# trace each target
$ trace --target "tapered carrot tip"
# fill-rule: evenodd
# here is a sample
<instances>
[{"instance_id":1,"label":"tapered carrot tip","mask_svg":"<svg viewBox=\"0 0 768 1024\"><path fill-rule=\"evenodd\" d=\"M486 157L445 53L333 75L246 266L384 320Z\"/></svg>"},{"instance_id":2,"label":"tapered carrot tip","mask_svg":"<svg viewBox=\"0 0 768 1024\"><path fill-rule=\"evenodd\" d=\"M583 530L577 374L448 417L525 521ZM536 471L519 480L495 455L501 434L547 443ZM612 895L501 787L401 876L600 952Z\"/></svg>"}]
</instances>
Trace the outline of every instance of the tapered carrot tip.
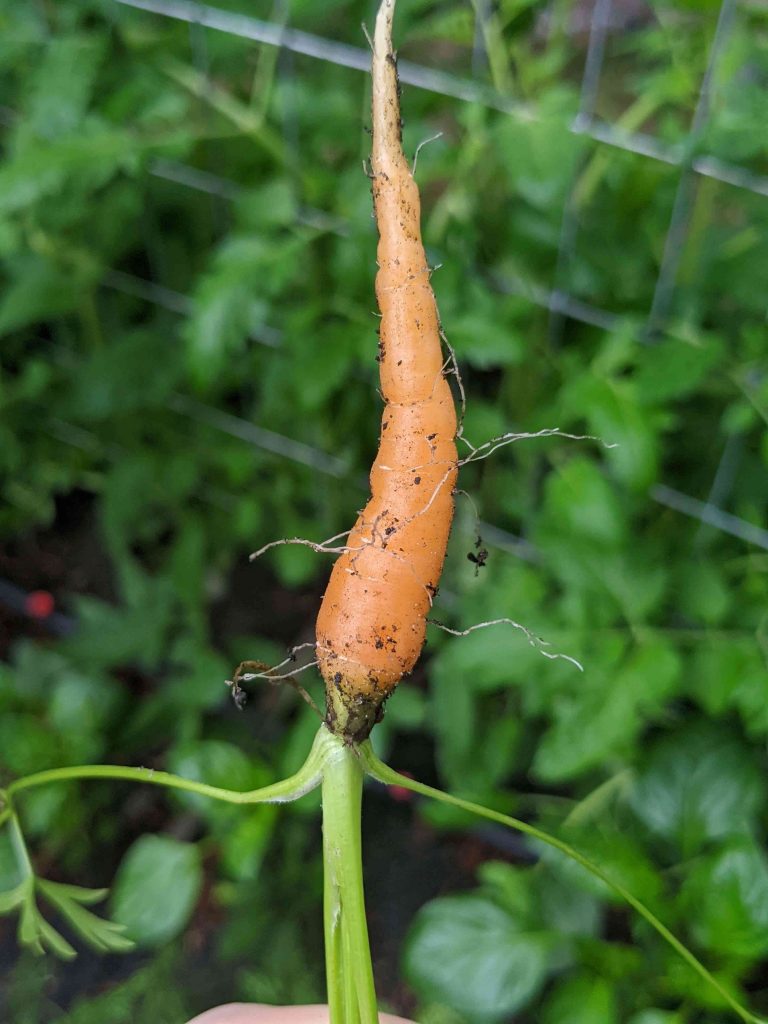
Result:
<instances>
[{"instance_id":1,"label":"tapered carrot tip","mask_svg":"<svg viewBox=\"0 0 768 1024\"><path fill-rule=\"evenodd\" d=\"M327 692L327 724L350 742L365 740L398 682L412 671L424 644L427 616L440 579L452 520L458 457L455 442L457 423L452 393L444 377L439 320L421 236L419 193L402 149L396 60L392 48L392 22L396 0L382 0L376 20L372 69L372 189L378 232L376 291L381 316L378 351L381 390L384 400L379 449L370 474L371 496L350 533L345 550L334 565L316 623L316 651Z\"/></svg>"}]
</instances>

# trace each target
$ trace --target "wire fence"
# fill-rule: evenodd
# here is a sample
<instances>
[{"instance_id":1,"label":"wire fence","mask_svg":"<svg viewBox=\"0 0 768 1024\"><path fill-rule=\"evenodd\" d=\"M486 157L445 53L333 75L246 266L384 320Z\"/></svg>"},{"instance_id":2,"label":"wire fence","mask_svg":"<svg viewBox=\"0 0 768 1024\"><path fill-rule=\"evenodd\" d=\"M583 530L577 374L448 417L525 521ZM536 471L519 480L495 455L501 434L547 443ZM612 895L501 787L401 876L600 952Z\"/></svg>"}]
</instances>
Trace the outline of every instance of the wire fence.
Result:
<instances>
[{"instance_id":1,"label":"wire fence","mask_svg":"<svg viewBox=\"0 0 768 1024\"><path fill-rule=\"evenodd\" d=\"M621 152L635 154L678 168L679 177L650 310L643 324L593 305L559 287L574 253L580 225L572 188L564 206L552 289L490 270L484 274L499 291L518 295L548 311L550 340L558 344L567 318L607 331L629 325L640 342L660 341L665 335L673 303L677 273L690 226L698 181L703 177L768 198L768 177L698 151L710 118L712 89L736 16L738 0L722 0L693 117L686 137L675 145L641 132L628 132L598 119L595 110L606 57L606 43L614 0L595 0L592 10L578 112L566 130ZM207 74L205 40L196 33L205 28L278 48L285 54L298 54L368 73L370 66L370 51L287 26L287 4L277 4L278 24L190 0L113 0L119 4L189 24L193 60L200 71ZM730 440L725 447L707 499L702 501L659 483L648 494L658 504L768 551L768 531L730 513L715 502L727 502L738 454ZM261 448L334 477L347 475L345 464L335 456L180 395L174 399L174 409ZM501 94L484 82L400 60L397 67L403 83L461 101L480 104L523 120L536 121L541 116L535 107ZM155 159L149 171L156 176L229 202L243 194L241 185L210 172L167 159ZM156 283L112 269L103 280L104 285L183 315L190 313L193 299ZM488 542L526 558L536 557L527 541L483 523ZM344 222L317 209L303 208L299 219L345 235L349 231ZM477 28L472 68L477 68L486 36L481 20L489 16L489 4L476 3ZM253 341L270 346L280 345L280 333L264 325L250 334ZM291 124L283 124L283 131L291 135Z\"/></svg>"}]
</instances>

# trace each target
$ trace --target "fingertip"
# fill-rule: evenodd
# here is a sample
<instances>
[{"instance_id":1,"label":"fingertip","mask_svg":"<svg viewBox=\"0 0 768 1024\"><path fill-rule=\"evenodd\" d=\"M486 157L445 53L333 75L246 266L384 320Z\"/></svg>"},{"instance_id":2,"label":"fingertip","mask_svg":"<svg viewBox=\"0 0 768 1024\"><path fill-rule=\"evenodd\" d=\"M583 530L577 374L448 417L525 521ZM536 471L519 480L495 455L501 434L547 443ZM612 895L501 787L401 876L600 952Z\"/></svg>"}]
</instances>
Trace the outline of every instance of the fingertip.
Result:
<instances>
[{"instance_id":1,"label":"fingertip","mask_svg":"<svg viewBox=\"0 0 768 1024\"><path fill-rule=\"evenodd\" d=\"M279 1007L260 1004L231 1003L213 1008L190 1020L187 1024L328 1024L328 1008L324 1005L313 1005L286 1007ZM409 1021L387 1014L380 1014L380 1024L413 1024Z\"/></svg>"},{"instance_id":2,"label":"fingertip","mask_svg":"<svg viewBox=\"0 0 768 1024\"><path fill-rule=\"evenodd\" d=\"M231 1003L213 1008L190 1020L187 1024L328 1024L328 1006L320 1005L281 1007L260 1004Z\"/></svg>"}]
</instances>

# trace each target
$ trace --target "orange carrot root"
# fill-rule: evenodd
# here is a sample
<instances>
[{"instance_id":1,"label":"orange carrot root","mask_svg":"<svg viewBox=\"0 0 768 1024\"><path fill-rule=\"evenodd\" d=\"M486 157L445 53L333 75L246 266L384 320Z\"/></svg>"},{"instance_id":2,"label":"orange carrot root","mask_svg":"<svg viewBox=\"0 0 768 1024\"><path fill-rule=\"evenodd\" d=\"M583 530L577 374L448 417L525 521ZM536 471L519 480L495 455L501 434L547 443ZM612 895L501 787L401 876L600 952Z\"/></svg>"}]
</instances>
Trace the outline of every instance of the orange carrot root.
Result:
<instances>
[{"instance_id":1,"label":"orange carrot root","mask_svg":"<svg viewBox=\"0 0 768 1024\"><path fill-rule=\"evenodd\" d=\"M365 739L380 713L384 701L415 665L424 644L427 617L442 571L453 514L458 455L455 443L457 421L453 398L446 380L438 314L420 231L420 203L418 190L402 149L397 75L391 37L395 0L382 0L374 33L371 182L379 238L376 292L381 315L379 353L381 391L385 402L378 452L370 474L371 497L348 537L346 548L334 565L317 621L317 660L326 685L329 727L354 742Z\"/></svg>"}]
</instances>

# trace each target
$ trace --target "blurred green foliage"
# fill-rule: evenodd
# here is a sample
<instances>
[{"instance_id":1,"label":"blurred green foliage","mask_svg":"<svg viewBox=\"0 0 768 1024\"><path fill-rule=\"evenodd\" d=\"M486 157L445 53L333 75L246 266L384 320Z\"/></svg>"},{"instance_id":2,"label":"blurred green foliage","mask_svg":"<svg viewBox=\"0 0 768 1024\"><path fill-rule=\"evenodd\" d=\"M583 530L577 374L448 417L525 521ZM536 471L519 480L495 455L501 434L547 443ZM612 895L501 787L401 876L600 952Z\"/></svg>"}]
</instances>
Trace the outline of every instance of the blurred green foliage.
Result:
<instances>
[{"instance_id":1,"label":"blurred green foliage","mask_svg":"<svg viewBox=\"0 0 768 1024\"><path fill-rule=\"evenodd\" d=\"M18 639L0 673L0 770L4 778L84 760L150 764L230 787L253 787L298 766L317 722L288 692L262 690L239 717L222 682L241 658L280 659L286 646L308 639L328 566L304 548L281 547L247 570L247 552L279 536L323 539L350 525L376 443L374 233L365 178L367 86L361 73L100 0L0 2L0 83L3 144L0 178L2 571L24 587L52 589L78 626L65 640ZM657 911L735 990L763 1008L768 902L766 739L768 732L768 552L661 506L650 495L660 482L763 526L768 498L768 367L765 334L768 199L698 176L663 336L648 344L644 335L681 168L596 143L567 129L578 109L586 4L499 0L476 41L478 2L400 2L401 56L485 84L535 109L534 119L404 87L405 147L443 131L419 156L425 235L443 321L465 374L467 438L554 427L599 435L618 448L554 439L521 442L463 473L483 520L524 540L496 545L480 574L466 559L478 527L462 498L437 615L457 628L508 615L585 664L585 673L543 655L505 626L453 639L433 631L425 664L392 700L378 742L418 770L467 795L505 806L563 832ZM21 959L9 972L3 1012L16 1023L150 1020L173 1023L217 1000L303 1001L322 996L316 803L246 812L97 783L37 790L24 797L25 828L53 877L89 885L114 884L112 909L144 950L113 971L108 992L90 997L95 978ZM683 964L593 880L546 850L500 856L489 837L474 893L443 896L416 916L403 967L425 1022L543 1021L547 1024L715 1024L728 1018ZM654 2L609 34L595 114L609 123L685 146L718 15L718 4ZM768 16L758 4L739 6L714 78L711 115L696 150L757 174L768 172L763 114L768 80ZM358 45L371 3L223 0L220 6ZM611 331L547 311L536 299L554 288L619 316ZM442 809L419 808L434 841L449 844L468 824ZM578 225L571 251L557 261L566 204ZM15 883L8 852L0 842L0 891Z\"/></svg>"}]
</instances>

